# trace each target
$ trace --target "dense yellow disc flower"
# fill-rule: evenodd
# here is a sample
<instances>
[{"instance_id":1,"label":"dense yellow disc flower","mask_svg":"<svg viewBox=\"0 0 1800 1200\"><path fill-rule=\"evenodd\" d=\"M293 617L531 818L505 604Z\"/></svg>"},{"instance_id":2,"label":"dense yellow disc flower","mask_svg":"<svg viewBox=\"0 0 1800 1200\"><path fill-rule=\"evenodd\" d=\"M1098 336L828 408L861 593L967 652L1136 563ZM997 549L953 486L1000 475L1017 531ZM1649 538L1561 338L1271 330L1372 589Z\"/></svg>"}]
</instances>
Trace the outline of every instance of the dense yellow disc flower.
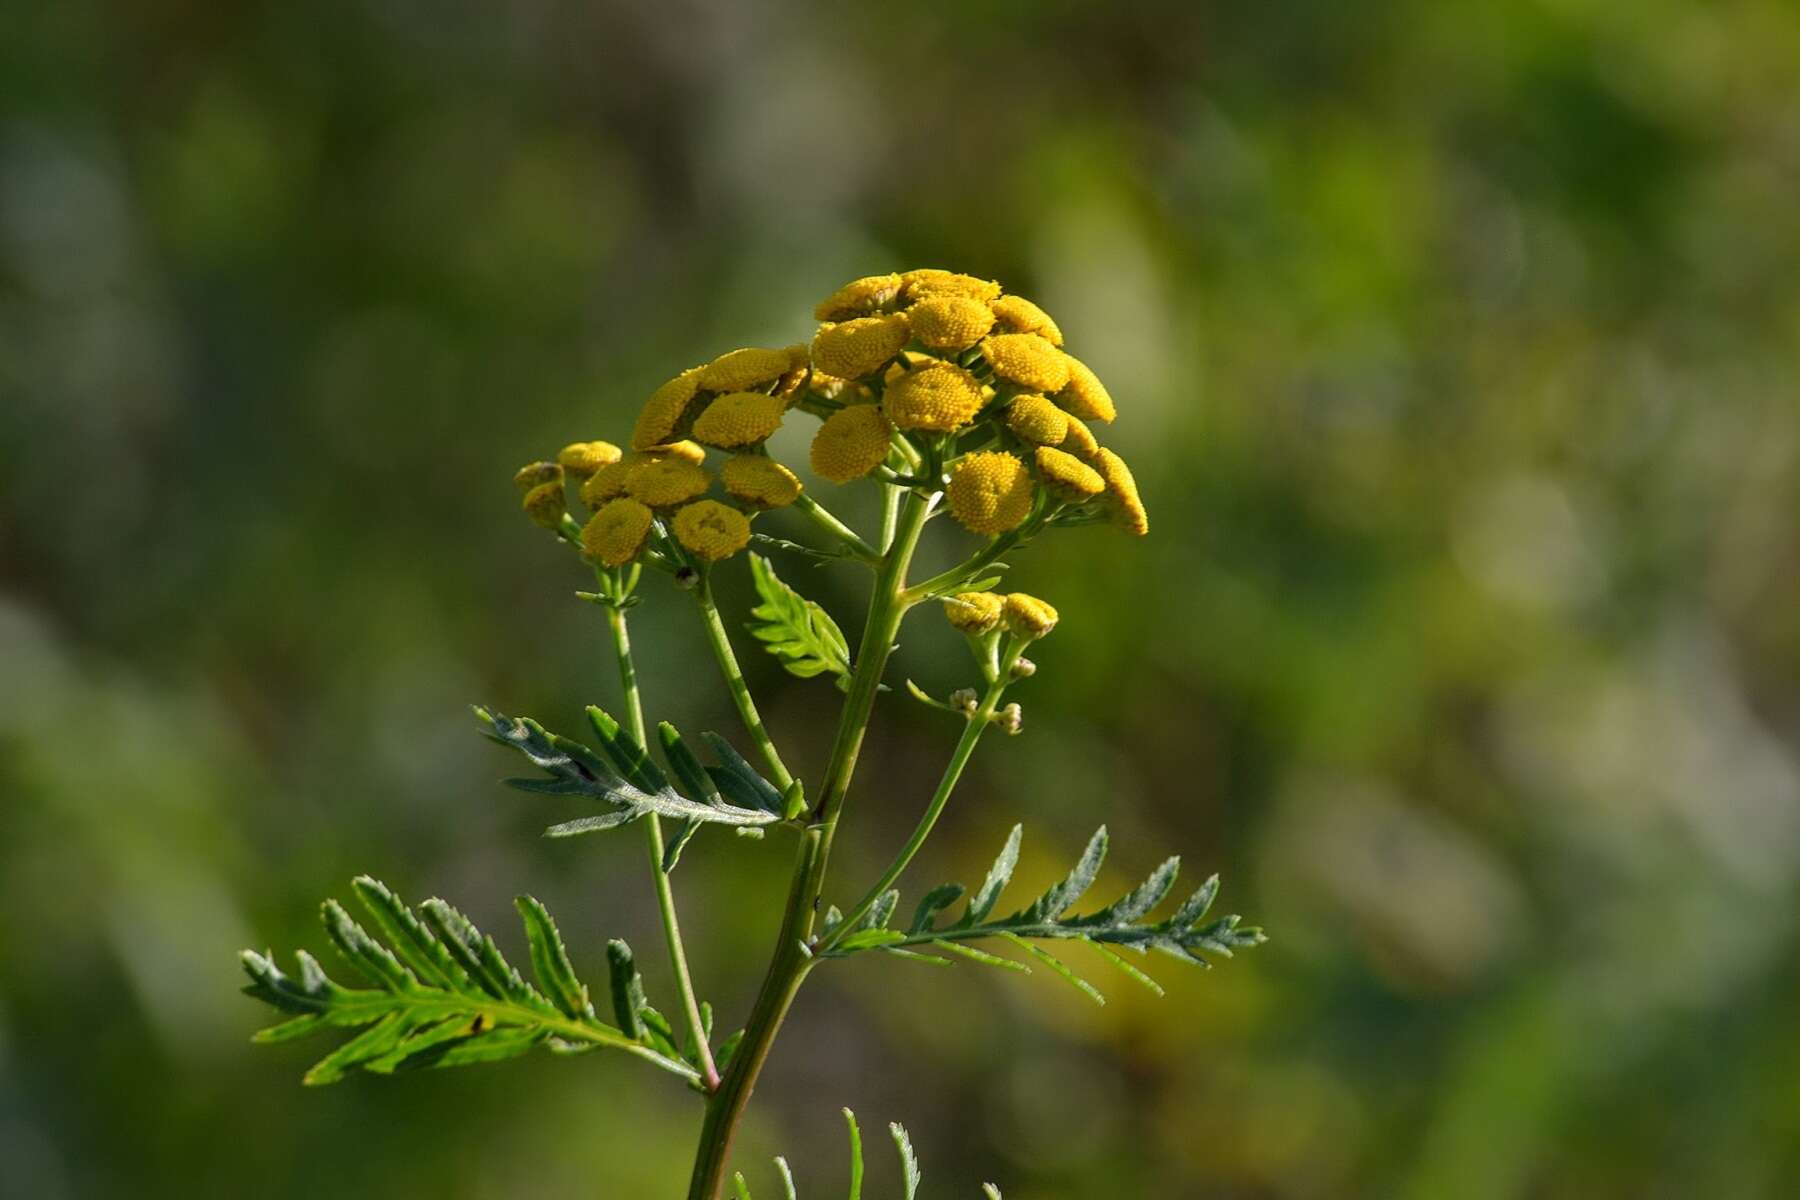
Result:
<instances>
[{"instance_id":1,"label":"dense yellow disc flower","mask_svg":"<svg viewBox=\"0 0 1800 1200\"><path fill-rule=\"evenodd\" d=\"M963 632L975 635L986 634L999 626L1005 598L995 593L982 591L962 593L944 598L943 603L946 616L952 626Z\"/></svg>"},{"instance_id":2,"label":"dense yellow disc flower","mask_svg":"<svg viewBox=\"0 0 1800 1200\"><path fill-rule=\"evenodd\" d=\"M559 479L538 485L525 494L522 503L523 509L534 523L544 528L554 530L559 528L566 511L566 502L563 482Z\"/></svg>"},{"instance_id":3,"label":"dense yellow disc flower","mask_svg":"<svg viewBox=\"0 0 1800 1200\"><path fill-rule=\"evenodd\" d=\"M883 396L882 408L894 425L903 430L953 431L967 424L981 408L986 398L980 382L969 372L951 363L933 361L904 373L888 382Z\"/></svg>"},{"instance_id":4,"label":"dense yellow disc flower","mask_svg":"<svg viewBox=\"0 0 1800 1200\"><path fill-rule=\"evenodd\" d=\"M1068 430L1060 448L1086 461L1091 461L1100 449L1099 443L1087 425L1073 414L1067 414Z\"/></svg>"},{"instance_id":5,"label":"dense yellow disc flower","mask_svg":"<svg viewBox=\"0 0 1800 1200\"><path fill-rule=\"evenodd\" d=\"M1023 462L1012 454L990 451L967 454L953 467L945 495L952 516L967 529L978 534L1001 534L1019 526L1030 513L1034 491L1032 479Z\"/></svg>"},{"instance_id":6,"label":"dense yellow disc flower","mask_svg":"<svg viewBox=\"0 0 1800 1200\"><path fill-rule=\"evenodd\" d=\"M581 537L583 548L589 557L611 567L617 567L632 561L642 550L653 521L652 511L638 500L620 497L604 504L582 529Z\"/></svg>"},{"instance_id":7,"label":"dense yellow disc flower","mask_svg":"<svg viewBox=\"0 0 1800 1200\"><path fill-rule=\"evenodd\" d=\"M907 310L913 335L928 348L938 351L958 352L969 348L988 334L994 323L994 313L985 303L964 296L941 295L925 298Z\"/></svg>"},{"instance_id":8,"label":"dense yellow disc flower","mask_svg":"<svg viewBox=\"0 0 1800 1200\"><path fill-rule=\"evenodd\" d=\"M893 427L879 407L871 404L850 406L835 413L822 423L811 445L810 462L815 473L833 482L846 483L866 476L885 460L889 450Z\"/></svg>"},{"instance_id":9,"label":"dense yellow disc flower","mask_svg":"<svg viewBox=\"0 0 1800 1200\"><path fill-rule=\"evenodd\" d=\"M1105 488L1105 481L1099 472L1071 454L1045 446L1039 446L1035 452L1034 461L1039 476L1052 492L1066 499L1081 500L1100 494Z\"/></svg>"},{"instance_id":10,"label":"dense yellow disc flower","mask_svg":"<svg viewBox=\"0 0 1800 1200\"><path fill-rule=\"evenodd\" d=\"M1069 381L1069 357L1041 336L1033 333L1008 333L992 335L983 341L981 350L997 376L1030 390L1048 394L1059 392Z\"/></svg>"},{"instance_id":11,"label":"dense yellow disc flower","mask_svg":"<svg viewBox=\"0 0 1800 1200\"><path fill-rule=\"evenodd\" d=\"M893 301L901 290L902 278L898 273L863 277L846 284L817 306L814 311L815 319L822 321L838 321L874 313Z\"/></svg>"},{"instance_id":12,"label":"dense yellow disc flower","mask_svg":"<svg viewBox=\"0 0 1800 1200\"><path fill-rule=\"evenodd\" d=\"M1057 403L1081 419L1109 423L1116 418L1116 408L1110 395L1095 373L1083 363L1071 356L1064 355L1068 365L1068 382L1056 396Z\"/></svg>"},{"instance_id":13,"label":"dense yellow disc flower","mask_svg":"<svg viewBox=\"0 0 1800 1200\"><path fill-rule=\"evenodd\" d=\"M696 442L689 439L650 447L644 452L647 457L670 457L680 459L698 466L704 463L706 450Z\"/></svg>"},{"instance_id":14,"label":"dense yellow disc flower","mask_svg":"<svg viewBox=\"0 0 1800 1200\"><path fill-rule=\"evenodd\" d=\"M523 494L549 482L560 482L564 476L564 469L559 463L545 461L541 461L528 464L518 470L513 478L515 484Z\"/></svg>"},{"instance_id":15,"label":"dense yellow disc flower","mask_svg":"<svg viewBox=\"0 0 1800 1200\"><path fill-rule=\"evenodd\" d=\"M639 450L668 442L675 434L687 415L689 407L697 395L702 368L691 368L661 385L654 391L641 410L631 440L632 449Z\"/></svg>"},{"instance_id":16,"label":"dense yellow disc flower","mask_svg":"<svg viewBox=\"0 0 1800 1200\"><path fill-rule=\"evenodd\" d=\"M1051 317L1033 302L1017 295L1005 295L994 301L991 307L998 325L1003 331L1019 333L1036 333L1059 348L1063 343L1063 334Z\"/></svg>"},{"instance_id":17,"label":"dense yellow disc flower","mask_svg":"<svg viewBox=\"0 0 1800 1200\"><path fill-rule=\"evenodd\" d=\"M603 467L619 461L622 456L620 448L604 440L569 444L558 453L558 463L572 476L585 479Z\"/></svg>"},{"instance_id":18,"label":"dense yellow disc flower","mask_svg":"<svg viewBox=\"0 0 1800 1200\"><path fill-rule=\"evenodd\" d=\"M1002 612L1002 619L1007 629L1018 636L1033 640L1047 636L1057 624L1059 615L1054 607L1042 600L1024 593L1012 593L1005 597Z\"/></svg>"},{"instance_id":19,"label":"dense yellow disc flower","mask_svg":"<svg viewBox=\"0 0 1800 1200\"><path fill-rule=\"evenodd\" d=\"M707 563L717 562L742 550L748 543L750 531L749 519L737 510L713 500L701 500L681 508L673 518L672 529L677 541L693 555Z\"/></svg>"},{"instance_id":20,"label":"dense yellow disc flower","mask_svg":"<svg viewBox=\"0 0 1800 1200\"><path fill-rule=\"evenodd\" d=\"M624 457L619 461L601 468L583 483L580 493L582 503L592 510L597 510L610 500L624 495L629 474L633 468L651 459L645 455L635 453Z\"/></svg>"},{"instance_id":21,"label":"dense yellow disc flower","mask_svg":"<svg viewBox=\"0 0 1800 1200\"><path fill-rule=\"evenodd\" d=\"M1148 534L1147 511L1140 497L1134 476L1121 457L1111 450L1102 448L1098 451L1094 461L1098 472L1104 480L1107 500L1113 510L1116 523L1134 535L1141 536Z\"/></svg>"},{"instance_id":22,"label":"dense yellow disc flower","mask_svg":"<svg viewBox=\"0 0 1800 1200\"><path fill-rule=\"evenodd\" d=\"M739 349L723 354L700 370L700 387L719 392L739 391L770 383L789 371L791 364L787 349L751 348Z\"/></svg>"},{"instance_id":23,"label":"dense yellow disc flower","mask_svg":"<svg viewBox=\"0 0 1800 1200\"><path fill-rule=\"evenodd\" d=\"M720 479L727 493L740 500L765 508L783 507L794 502L802 491L802 483L792 471L771 459L750 454L730 458L720 470Z\"/></svg>"},{"instance_id":24,"label":"dense yellow disc flower","mask_svg":"<svg viewBox=\"0 0 1800 1200\"><path fill-rule=\"evenodd\" d=\"M906 314L896 313L855 319L821 327L814 337L811 348L813 362L818 369L830 375L851 380L875 372L904 347L912 336Z\"/></svg>"},{"instance_id":25,"label":"dense yellow disc flower","mask_svg":"<svg viewBox=\"0 0 1800 1200\"><path fill-rule=\"evenodd\" d=\"M1016 397L1006 408L1006 422L1009 429L1022 440L1037 445L1057 445L1062 443L1067 435L1069 426L1069 416L1041 395L1027 394Z\"/></svg>"},{"instance_id":26,"label":"dense yellow disc flower","mask_svg":"<svg viewBox=\"0 0 1800 1200\"><path fill-rule=\"evenodd\" d=\"M626 477L626 493L654 509L672 507L705 493L709 485L709 478L702 468L679 458L660 458L633 466Z\"/></svg>"},{"instance_id":27,"label":"dense yellow disc flower","mask_svg":"<svg viewBox=\"0 0 1800 1200\"><path fill-rule=\"evenodd\" d=\"M904 272L901 277L903 298L916 302L929 296L944 295L962 296L986 303L1000 296L1001 288L997 282L983 280L967 275L940 269L926 268Z\"/></svg>"},{"instance_id":28,"label":"dense yellow disc flower","mask_svg":"<svg viewBox=\"0 0 1800 1200\"><path fill-rule=\"evenodd\" d=\"M757 444L767 439L781 424L786 405L781 397L757 392L732 392L716 397L695 420L692 429L693 439L705 444L730 449Z\"/></svg>"}]
</instances>

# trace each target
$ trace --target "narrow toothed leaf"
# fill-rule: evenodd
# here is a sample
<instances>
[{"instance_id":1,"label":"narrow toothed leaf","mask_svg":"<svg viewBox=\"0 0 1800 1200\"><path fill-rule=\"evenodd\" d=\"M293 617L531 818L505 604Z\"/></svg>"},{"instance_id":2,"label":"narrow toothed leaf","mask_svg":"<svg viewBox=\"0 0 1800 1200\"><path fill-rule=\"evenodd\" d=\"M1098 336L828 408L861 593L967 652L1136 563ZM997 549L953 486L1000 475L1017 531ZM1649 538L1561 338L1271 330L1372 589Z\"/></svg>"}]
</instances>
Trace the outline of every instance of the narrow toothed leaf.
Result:
<instances>
[{"instance_id":1,"label":"narrow toothed leaf","mask_svg":"<svg viewBox=\"0 0 1800 1200\"><path fill-rule=\"evenodd\" d=\"M544 836L552 838L562 838L609 830L634 819L641 814L627 810L576 819L551 826L546 829Z\"/></svg>"},{"instance_id":2,"label":"narrow toothed leaf","mask_svg":"<svg viewBox=\"0 0 1800 1200\"><path fill-rule=\"evenodd\" d=\"M887 926L898 903L900 893L895 889L890 889L880 895L870 907L856 926L857 930L882 929Z\"/></svg>"},{"instance_id":3,"label":"narrow toothed leaf","mask_svg":"<svg viewBox=\"0 0 1800 1200\"><path fill-rule=\"evenodd\" d=\"M688 819L682 823L666 843L661 864L662 871L666 874L671 873L678 864L683 851L704 823L696 819Z\"/></svg>"},{"instance_id":4,"label":"narrow toothed leaf","mask_svg":"<svg viewBox=\"0 0 1800 1200\"><path fill-rule=\"evenodd\" d=\"M848 643L838 625L820 605L805 598L778 577L768 559L754 553L749 556L753 579L761 603L750 611L754 619L745 627L791 674L806 679L828 673L842 678L850 674Z\"/></svg>"},{"instance_id":5,"label":"narrow toothed leaf","mask_svg":"<svg viewBox=\"0 0 1800 1200\"><path fill-rule=\"evenodd\" d=\"M524 922L534 971L542 991L560 1011L571 1017L579 1018L593 1016L588 989L577 977L554 920L540 902L528 895L515 898L515 904Z\"/></svg>"},{"instance_id":6,"label":"narrow toothed leaf","mask_svg":"<svg viewBox=\"0 0 1800 1200\"><path fill-rule=\"evenodd\" d=\"M933 888L921 898L908 931L915 934L929 929L933 924L937 913L947 908L964 895L964 886L954 883L947 883Z\"/></svg>"},{"instance_id":7,"label":"narrow toothed leaf","mask_svg":"<svg viewBox=\"0 0 1800 1200\"><path fill-rule=\"evenodd\" d=\"M907 1132L903 1126L897 1123L890 1123L889 1128L901 1160L902 1165L905 1200L914 1200L921 1177L921 1173Z\"/></svg>"},{"instance_id":8,"label":"narrow toothed leaf","mask_svg":"<svg viewBox=\"0 0 1800 1200\"><path fill-rule=\"evenodd\" d=\"M596 706L589 705L585 710L591 726L600 740L602 751L620 776L644 792L655 793L669 789L668 780L644 747L609 714Z\"/></svg>"},{"instance_id":9,"label":"narrow toothed leaf","mask_svg":"<svg viewBox=\"0 0 1800 1200\"><path fill-rule=\"evenodd\" d=\"M548 1035L543 1029L523 1028L498 1028L491 1032L435 1045L406 1060L401 1066L408 1069L423 1067L449 1067L497 1061L517 1057L528 1052L546 1039Z\"/></svg>"},{"instance_id":10,"label":"narrow toothed leaf","mask_svg":"<svg viewBox=\"0 0 1800 1200\"><path fill-rule=\"evenodd\" d=\"M633 1040L641 1039L644 1031L640 1014L646 1003L643 981L635 965L634 957L628 944L619 938L608 941L607 952L611 993L615 1022L623 1033Z\"/></svg>"},{"instance_id":11,"label":"narrow toothed leaf","mask_svg":"<svg viewBox=\"0 0 1800 1200\"><path fill-rule=\"evenodd\" d=\"M1089 944L1098 952L1121 971L1159 997L1167 995L1165 989L1154 979L1117 953L1100 942L1089 939Z\"/></svg>"},{"instance_id":12,"label":"narrow toothed leaf","mask_svg":"<svg viewBox=\"0 0 1800 1200\"><path fill-rule=\"evenodd\" d=\"M848 1194L848 1200L861 1200L861 1196L864 1173L864 1165L860 1132L853 1111L845 1107L842 1111L847 1125L850 1148L850 1178Z\"/></svg>"},{"instance_id":13,"label":"narrow toothed leaf","mask_svg":"<svg viewBox=\"0 0 1800 1200\"><path fill-rule=\"evenodd\" d=\"M468 986L470 980L447 949L400 899L380 881L365 875L356 878L351 885L362 904L393 948L396 955L420 981L430 986L457 988Z\"/></svg>"},{"instance_id":14,"label":"narrow toothed leaf","mask_svg":"<svg viewBox=\"0 0 1800 1200\"><path fill-rule=\"evenodd\" d=\"M1105 859L1108 846L1107 830L1103 825L1093 835L1077 863L1065 879L1047 891L1019 916L1026 922L1054 921L1068 911L1093 884Z\"/></svg>"},{"instance_id":15,"label":"narrow toothed leaf","mask_svg":"<svg viewBox=\"0 0 1800 1200\"><path fill-rule=\"evenodd\" d=\"M1165 924L1165 928L1178 933L1185 932L1205 916L1216 898L1220 884L1220 877L1216 873L1205 881L1172 915Z\"/></svg>"},{"instance_id":16,"label":"narrow toothed leaf","mask_svg":"<svg viewBox=\"0 0 1800 1200\"><path fill-rule=\"evenodd\" d=\"M830 954L834 956L903 942L907 941L907 935L901 931L875 928L866 928L850 934L831 948Z\"/></svg>"},{"instance_id":17,"label":"narrow toothed leaf","mask_svg":"<svg viewBox=\"0 0 1800 1200\"><path fill-rule=\"evenodd\" d=\"M1022 825L1015 825L1010 833L1007 841L989 871L981 887L970 900L968 909L961 923L965 925L975 925L985 920L992 911L1017 866L1022 836Z\"/></svg>"},{"instance_id":18,"label":"narrow toothed leaf","mask_svg":"<svg viewBox=\"0 0 1800 1200\"><path fill-rule=\"evenodd\" d=\"M681 787L690 798L710 806L718 806L723 802L716 786L693 751L676 728L666 721L658 725L658 734L667 761Z\"/></svg>"},{"instance_id":19,"label":"narrow toothed leaf","mask_svg":"<svg viewBox=\"0 0 1800 1200\"><path fill-rule=\"evenodd\" d=\"M752 1200L752 1196L742 1172L735 1172L733 1178L734 1191L737 1200Z\"/></svg>"},{"instance_id":20,"label":"narrow toothed leaf","mask_svg":"<svg viewBox=\"0 0 1800 1200\"><path fill-rule=\"evenodd\" d=\"M708 773L724 794L742 796L733 802L739 806L756 809L779 817L783 810L782 792L754 769L728 740L710 731L698 735L718 759L720 767L708 769Z\"/></svg>"},{"instance_id":21,"label":"narrow toothed leaf","mask_svg":"<svg viewBox=\"0 0 1800 1200\"><path fill-rule=\"evenodd\" d=\"M1099 1005L1105 1005L1104 995L1092 984L1078 975L1058 958L1010 931L1003 931L998 935L1022 948Z\"/></svg>"},{"instance_id":22,"label":"narrow toothed leaf","mask_svg":"<svg viewBox=\"0 0 1800 1200\"><path fill-rule=\"evenodd\" d=\"M305 1037L328 1027L317 1014L304 1014L258 1031L252 1037L252 1041L261 1044L275 1044Z\"/></svg>"},{"instance_id":23,"label":"narrow toothed leaf","mask_svg":"<svg viewBox=\"0 0 1800 1200\"><path fill-rule=\"evenodd\" d=\"M941 939L932 941L930 945L945 951L950 952L984 965L1030 974L1032 969L1027 964L995 955L966 944Z\"/></svg>"},{"instance_id":24,"label":"narrow toothed leaf","mask_svg":"<svg viewBox=\"0 0 1800 1200\"><path fill-rule=\"evenodd\" d=\"M983 1183L982 1188L986 1200L1003 1200L1002 1194L996 1185L989 1183Z\"/></svg>"},{"instance_id":25,"label":"narrow toothed leaf","mask_svg":"<svg viewBox=\"0 0 1800 1200\"><path fill-rule=\"evenodd\" d=\"M335 1082L361 1063L378 1058L394 1047L413 1027L406 1015L399 1012L391 1012L314 1064L303 1077L302 1082L308 1086L321 1086Z\"/></svg>"},{"instance_id":26,"label":"narrow toothed leaf","mask_svg":"<svg viewBox=\"0 0 1800 1200\"><path fill-rule=\"evenodd\" d=\"M404 990L415 982L414 978L389 950L373 940L345 911L336 900L328 900L321 907L322 918L327 932L346 960L371 982L390 991Z\"/></svg>"},{"instance_id":27,"label":"narrow toothed leaf","mask_svg":"<svg viewBox=\"0 0 1800 1200\"><path fill-rule=\"evenodd\" d=\"M645 1040L660 1053L672 1059L682 1058L673 1028L664 1015L650 1004L644 1004L638 1012L643 1026Z\"/></svg>"},{"instance_id":28,"label":"narrow toothed leaf","mask_svg":"<svg viewBox=\"0 0 1800 1200\"><path fill-rule=\"evenodd\" d=\"M740 1029L726 1037L719 1045L714 1054L716 1069L722 1073L730 1063L732 1057L741 1043L744 1036L744 1030Z\"/></svg>"},{"instance_id":29,"label":"narrow toothed leaf","mask_svg":"<svg viewBox=\"0 0 1800 1200\"><path fill-rule=\"evenodd\" d=\"M1179 872L1180 861L1179 857L1170 857L1161 864L1135 889L1111 905L1090 916L1081 918L1073 923L1081 925L1110 926L1124 926L1136 924L1160 904L1173 887Z\"/></svg>"},{"instance_id":30,"label":"narrow toothed leaf","mask_svg":"<svg viewBox=\"0 0 1800 1200\"><path fill-rule=\"evenodd\" d=\"M782 1179L784 1200L798 1200L794 1179L788 1163L785 1158L778 1156L773 1160Z\"/></svg>"}]
</instances>

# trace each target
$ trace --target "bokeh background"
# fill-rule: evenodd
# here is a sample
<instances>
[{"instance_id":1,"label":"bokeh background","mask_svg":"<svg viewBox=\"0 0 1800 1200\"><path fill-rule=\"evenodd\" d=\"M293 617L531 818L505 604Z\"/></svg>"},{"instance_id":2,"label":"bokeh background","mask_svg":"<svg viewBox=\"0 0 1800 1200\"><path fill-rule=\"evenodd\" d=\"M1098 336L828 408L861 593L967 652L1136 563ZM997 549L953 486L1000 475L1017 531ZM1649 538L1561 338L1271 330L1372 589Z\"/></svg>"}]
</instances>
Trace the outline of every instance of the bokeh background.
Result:
<instances>
[{"instance_id":1,"label":"bokeh background","mask_svg":"<svg viewBox=\"0 0 1800 1200\"><path fill-rule=\"evenodd\" d=\"M1118 887L1175 851L1275 940L1205 975L1164 964L1162 1002L1084 959L1114 1001L1100 1010L1054 979L870 961L815 976L756 1099L742 1162L768 1191L767 1153L787 1152L809 1197L842 1194L840 1105L912 1127L931 1196L1086 1197L1781 1197L1800 1184L1800 402L1800 12L1781 0L1114 4L1012 0L870 4L69 1L7 8L0 65L0 1192L21 1197L678 1195L698 1112L677 1084L607 1055L299 1087L317 1043L251 1049L266 1012L235 993L240 946L326 949L315 906L360 871L459 902L517 952L512 893L546 898L592 977L608 935L655 946L639 838L538 840L567 811L495 785L513 766L478 735L464 705L482 700L568 728L615 688L577 564L518 514L511 470L571 439L621 435L642 396L674 370L733 346L803 339L812 302L852 275L935 264L998 278L1049 308L1122 403L1108 440L1135 463L1154 517L1150 539L1080 529L1017 555L1013 584L1051 597L1065 616L1025 687L1026 737L991 741L908 889L978 874L1016 818L1029 827L1021 886L1059 875L1095 823L1112 825ZM676 876L704 993L741 1017L775 925L789 848L702 836ZM896 691L866 757L838 884L873 869L912 821L952 731ZM652 715L732 731L684 599L658 580L636 622ZM833 693L750 663L767 715L806 772L819 769ZM941 692L968 680L954 641L924 613L894 670ZM843 616L859 602L855 571L785 571ZM888 1148L876 1143L877 1195L897 1194Z\"/></svg>"}]
</instances>

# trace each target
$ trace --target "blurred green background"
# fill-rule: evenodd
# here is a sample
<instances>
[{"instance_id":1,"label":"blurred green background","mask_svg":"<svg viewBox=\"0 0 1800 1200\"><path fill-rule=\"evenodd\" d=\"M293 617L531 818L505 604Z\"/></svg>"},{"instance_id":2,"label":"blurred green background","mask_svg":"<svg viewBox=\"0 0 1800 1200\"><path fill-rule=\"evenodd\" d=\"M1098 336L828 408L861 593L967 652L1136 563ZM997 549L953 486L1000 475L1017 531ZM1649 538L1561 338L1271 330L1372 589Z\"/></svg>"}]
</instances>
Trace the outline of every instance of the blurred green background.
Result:
<instances>
[{"instance_id":1,"label":"blurred green background","mask_svg":"<svg viewBox=\"0 0 1800 1200\"><path fill-rule=\"evenodd\" d=\"M1209 975L1162 965L1162 1002L1084 959L1114 999L1099 1010L1055 980L871 961L816 975L757 1095L742 1161L768 1190L767 1153L787 1152L809 1197L842 1194L841 1105L911 1126L932 1196L972 1196L990 1178L1010 1197L1777 1197L1800 1186L1800 402L1800 10L1782 0L1313 3L468 3L64 3L8 6L0 56L0 1192L21 1197L678 1195L698 1109L674 1082L607 1055L299 1087L317 1043L251 1049L266 1011L235 993L240 946L325 949L315 905L361 871L460 903L518 952L511 894L543 896L593 977L608 935L656 944L639 838L538 840L567 810L495 785L514 766L480 737L464 705L479 700L574 729L582 703L613 701L600 622L573 561L518 514L511 470L575 438L622 437L641 397L674 370L733 346L804 339L812 303L852 275L929 264L992 276L1049 308L1124 410L1106 437L1135 464L1153 515L1149 540L1079 529L1017 555L1012 584L1051 597L1065 616L1025 687L1026 737L991 741L907 890L978 874L1016 818L1029 826L1021 887L1059 874L1095 823L1112 825L1116 885L1175 851L1275 940ZM704 994L741 1018L775 926L789 848L703 835L676 876ZM866 756L836 892L873 870L910 824L950 744L947 722L894 693ZM651 714L733 731L686 603L658 579L636 623ZM834 693L748 664L791 762L817 772ZM954 641L924 613L894 671L942 692L968 681ZM859 601L855 571L783 570L843 616Z\"/></svg>"}]
</instances>

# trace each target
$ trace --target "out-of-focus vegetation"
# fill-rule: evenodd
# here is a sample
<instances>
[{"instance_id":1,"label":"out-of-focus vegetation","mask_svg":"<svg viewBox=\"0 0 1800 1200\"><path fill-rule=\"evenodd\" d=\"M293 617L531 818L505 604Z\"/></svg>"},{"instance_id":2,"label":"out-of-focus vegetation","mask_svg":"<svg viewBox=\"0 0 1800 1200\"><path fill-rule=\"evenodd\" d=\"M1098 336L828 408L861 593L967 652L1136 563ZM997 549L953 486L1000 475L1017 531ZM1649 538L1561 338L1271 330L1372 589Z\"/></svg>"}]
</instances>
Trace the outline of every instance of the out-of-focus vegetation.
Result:
<instances>
[{"instance_id":1,"label":"out-of-focus vegetation","mask_svg":"<svg viewBox=\"0 0 1800 1200\"><path fill-rule=\"evenodd\" d=\"M860 961L817 976L757 1095L745 1154L786 1150L807 1189L842 1173L838 1105L906 1123L943 1195L994 1177L1011 1197L1778 1197L1800 1177L1800 402L1800 12L1780 0L1594 2L784 4L82 3L14 5L0 42L0 1190L20 1196L659 1196L679 1190L698 1115L688 1093L621 1060L541 1061L300 1089L309 1047L249 1052L260 1010L234 993L240 945L323 946L313 904L363 869L501 928L515 890L543 896L590 974L609 935L656 942L637 841L543 843L543 807L493 784L507 770L463 706L483 698L563 724L611 692L600 623L566 557L517 513L511 470L569 440L619 432L655 382L726 347L804 337L809 304L851 275L926 263L997 277L1047 306L1110 385L1154 525L1143 543L1099 529L1032 548L1013 577L1065 615L1026 686L1027 735L988 746L913 882L975 874L1018 815L1037 829L1020 882L1049 877L1103 820L1121 847L1174 847L1276 938L1252 960L1209 976L1165 969L1166 1001L1122 987L1102 1010L1055 982ZM786 846L704 838L683 861L684 919L705 991L742 1012L776 923ZM876 866L910 823L949 746L942 718L893 694L867 756L839 880ZM648 603L636 615L651 714L730 730L686 605ZM764 710L816 771L831 695L753 662ZM960 654L927 614L895 671L944 691ZM859 580L789 567L840 608Z\"/></svg>"}]
</instances>

